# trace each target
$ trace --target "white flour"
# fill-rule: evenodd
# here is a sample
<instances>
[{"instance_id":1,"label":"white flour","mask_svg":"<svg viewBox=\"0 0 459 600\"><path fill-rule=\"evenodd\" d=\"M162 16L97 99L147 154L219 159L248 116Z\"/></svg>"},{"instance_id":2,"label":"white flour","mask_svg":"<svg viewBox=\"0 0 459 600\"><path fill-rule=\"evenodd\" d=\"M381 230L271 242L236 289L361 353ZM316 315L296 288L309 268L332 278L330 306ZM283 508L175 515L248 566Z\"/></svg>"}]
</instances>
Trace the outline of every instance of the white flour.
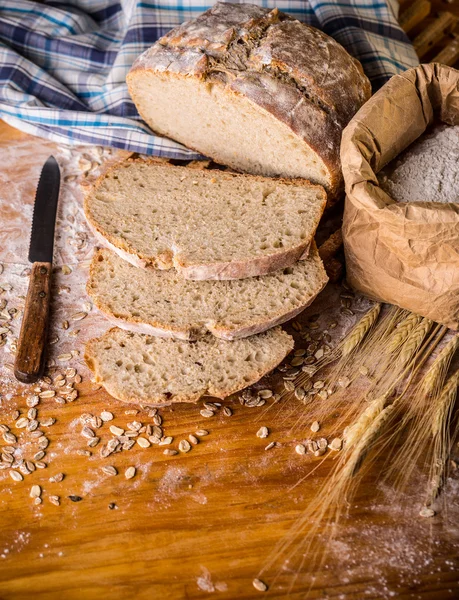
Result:
<instances>
[{"instance_id":1,"label":"white flour","mask_svg":"<svg viewBox=\"0 0 459 600\"><path fill-rule=\"evenodd\" d=\"M381 188L395 200L399 202L415 202L419 201L448 203L453 202L459 202L459 126L438 125L428 133L423 135L404 152L380 172L378 177Z\"/></svg>"}]
</instances>

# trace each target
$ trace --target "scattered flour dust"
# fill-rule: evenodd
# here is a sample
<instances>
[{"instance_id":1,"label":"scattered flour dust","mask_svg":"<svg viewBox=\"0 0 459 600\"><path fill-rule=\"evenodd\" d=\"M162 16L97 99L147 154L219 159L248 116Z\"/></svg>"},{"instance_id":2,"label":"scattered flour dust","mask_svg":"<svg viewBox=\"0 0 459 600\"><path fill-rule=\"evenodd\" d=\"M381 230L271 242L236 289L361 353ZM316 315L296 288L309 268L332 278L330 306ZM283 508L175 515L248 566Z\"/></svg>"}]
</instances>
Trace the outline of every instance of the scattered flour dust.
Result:
<instances>
[{"instance_id":1,"label":"scattered flour dust","mask_svg":"<svg viewBox=\"0 0 459 600\"><path fill-rule=\"evenodd\" d=\"M196 583L200 590L210 593L218 591L218 592L222 592L227 590L227 584L223 582L219 582L213 583L210 571L206 567L201 566L201 575L197 577Z\"/></svg>"},{"instance_id":2,"label":"scattered flour dust","mask_svg":"<svg viewBox=\"0 0 459 600\"><path fill-rule=\"evenodd\" d=\"M418 201L447 203L452 202L459 203L459 126L450 126L442 124L436 126L417 140L404 152L381 171L378 175L379 182L382 189L398 202L414 202Z\"/></svg>"}]
</instances>

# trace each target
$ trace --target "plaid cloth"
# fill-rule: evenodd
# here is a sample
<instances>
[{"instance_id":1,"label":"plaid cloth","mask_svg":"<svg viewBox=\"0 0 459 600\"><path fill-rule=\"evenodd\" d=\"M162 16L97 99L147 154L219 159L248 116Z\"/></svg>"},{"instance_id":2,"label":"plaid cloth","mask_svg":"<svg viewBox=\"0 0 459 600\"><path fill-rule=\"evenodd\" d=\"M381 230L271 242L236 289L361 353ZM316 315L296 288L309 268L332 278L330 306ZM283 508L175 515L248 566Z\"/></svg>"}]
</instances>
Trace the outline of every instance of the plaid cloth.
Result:
<instances>
[{"instance_id":1,"label":"plaid cloth","mask_svg":"<svg viewBox=\"0 0 459 600\"><path fill-rule=\"evenodd\" d=\"M46 0L40 4L26 0L0 0L0 118L20 130L58 142L103 145L174 158L193 158L199 156L175 142L155 135L140 119L127 91L125 77L134 59L170 29L185 21L195 17L214 3L195 0ZM360 60L375 90L393 75L419 63L413 48L384 0L347 0L335 1L303 0L250 0L270 8L277 7L296 18L321 29L336 39L353 55Z\"/></svg>"}]
</instances>

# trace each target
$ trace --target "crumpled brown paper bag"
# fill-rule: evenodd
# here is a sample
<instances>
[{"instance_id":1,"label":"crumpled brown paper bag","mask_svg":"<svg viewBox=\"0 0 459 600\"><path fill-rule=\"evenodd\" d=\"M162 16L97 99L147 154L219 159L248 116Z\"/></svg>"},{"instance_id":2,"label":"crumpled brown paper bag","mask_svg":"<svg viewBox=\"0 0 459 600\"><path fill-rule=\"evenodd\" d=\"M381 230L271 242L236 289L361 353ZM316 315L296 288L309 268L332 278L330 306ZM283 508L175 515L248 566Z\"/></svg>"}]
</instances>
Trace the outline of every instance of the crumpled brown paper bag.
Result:
<instances>
[{"instance_id":1,"label":"crumpled brown paper bag","mask_svg":"<svg viewBox=\"0 0 459 600\"><path fill-rule=\"evenodd\" d=\"M397 305L455 329L459 327L459 204L444 204L419 201L414 203L397 203L378 186L377 173L424 132L427 126L437 119L452 125L459 125L459 71L441 64L426 64L409 70L392 78L360 109L343 132L341 158L346 190L343 232L348 282L356 289L373 298Z\"/></svg>"}]
</instances>

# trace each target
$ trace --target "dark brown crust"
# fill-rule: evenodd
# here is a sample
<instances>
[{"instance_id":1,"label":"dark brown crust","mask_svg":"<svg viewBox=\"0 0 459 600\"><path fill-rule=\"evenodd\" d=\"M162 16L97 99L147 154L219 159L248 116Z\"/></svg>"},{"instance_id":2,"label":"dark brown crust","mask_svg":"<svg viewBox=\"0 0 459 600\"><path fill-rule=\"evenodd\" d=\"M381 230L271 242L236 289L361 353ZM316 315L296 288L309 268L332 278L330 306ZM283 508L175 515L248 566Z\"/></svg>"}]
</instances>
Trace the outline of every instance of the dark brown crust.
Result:
<instances>
[{"instance_id":1,"label":"dark brown crust","mask_svg":"<svg viewBox=\"0 0 459 600\"><path fill-rule=\"evenodd\" d=\"M248 277L266 274L275 270L289 266L306 254L313 237L313 233L310 239L289 250L251 259L229 263L225 263L194 265L181 261L175 257L171 251L160 256L146 256L132 249L120 238L114 236L103 230L97 222L91 217L90 200L92 195L102 183L108 173L120 167L121 162L103 169L93 186L85 195L84 202L84 212L89 225L101 242L113 249L123 258L138 267L169 268L175 267L188 279L242 279ZM319 191L322 196L322 208L318 213L317 222L312 226L311 231L316 230L326 203L326 194L322 187L301 179L274 178L273 180L286 185L298 185ZM186 169L187 167L173 165L163 160L154 158L144 159L134 159L130 158L123 162L132 163L139 162L158 165L175 169L180 168ZM264 177L240 174L224 171L218 171L218 176L230 178L234 177L262 181L267 181Z\"/></svg>"},{"instance_id":2,"label":"dark brown crust","mask_svg":"<svg viewBox=\"0 0 459 600\"><path fill-rule=\"evenodd\" d=\"M228 92L241 94L285 124L320 156L325 163L331 178L331 185L327 186L331 199L339 194L342 188L342 178L340 169L339 150L342 129L370 95L371 89L360 63L350 56L341 45L321 32L296 21L276 9L272 10L245 4L218 3L197 18L173 30L137 59L127 77L129 91L136 105L140 104L135 91L135 78L140 74L150 73L154 76L196 77L218 83ZM160 124L149 123L160 133Z\"/></svg>"}]
</instances>

